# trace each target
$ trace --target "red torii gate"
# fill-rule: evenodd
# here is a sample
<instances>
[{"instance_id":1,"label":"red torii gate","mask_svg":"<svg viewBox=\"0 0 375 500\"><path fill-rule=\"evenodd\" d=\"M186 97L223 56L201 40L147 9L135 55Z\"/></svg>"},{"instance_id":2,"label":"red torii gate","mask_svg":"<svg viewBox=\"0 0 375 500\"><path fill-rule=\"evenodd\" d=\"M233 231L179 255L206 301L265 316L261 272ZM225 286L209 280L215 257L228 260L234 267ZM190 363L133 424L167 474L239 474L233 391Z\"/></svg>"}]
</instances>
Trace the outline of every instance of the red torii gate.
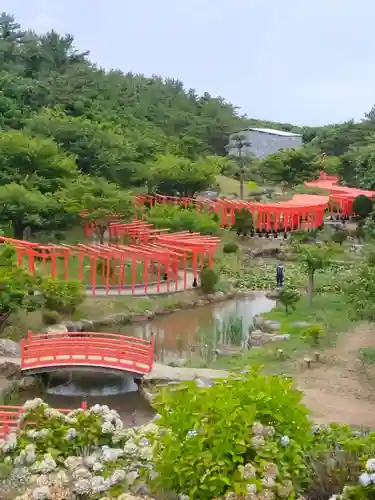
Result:
<instances>
[{"instance_id":1,"label":"red torii gate","mask_svg":"<svg viewBox=\"0 0 375 500\"><path fill-rule=\"evenodd\" d=\"M338 185L339 178L335 176L328 176L322 171L318 180L304 183L308 187L312 187L325 190L329 192L329 210L331 215L338 213L345 217L348 217L354 215L353 210L353 202L358 196L363 195L371 199L375 198L375 191L361 189Z\"/></svg>"},{"instance_id":2,"label":"red torii gate","mask_svg":"<svg viewBox=\"0 0 375 500\"><path fill-rule=\"evenodd\" d=\"M30 273L35 274L40 263L40 270L43 275L57 278L60 270L58 263L62 262L63 279L77 279L90 287L94 296L98 287L105 289L106 295L116 287L118 295L126 287L131 287L132 295L136 293L136 289L142 283L145 295L150 285L156 285L157 294L161 291L161 283L166 282L166 292L171 291L171 284L178 291L180 279L179 270L183 271L182 290L188 287L187 278L189 264L194 277L193 286L196 285L199 258L202 267L207 256L208 266L213 267L213 255L220 242L219 238L201 236L199 233L173 233L166 235L152 230L148 231L147 243L125 245L121 244L82 244L76 245L58 244L41 245L36 243L4 237L0 237L0 241L12 244L16 250L19 267L26 265L23 259L27 259L27 267ZM141 227L139 235L134 231L133 236L136 241L144 239L146 234ZM89 282L85 283L85 276L84 271L89 260ZM139 283L138 279L138 263L143 267ZM126 271L129 262L131 266L131 277L127 276ZM79 264L73 268L69 265L73 259ZM156 281L152 281L156 273ZM98 285L98 270L100 274ZM101 269L97 266L101 263Z\"/></svg>"}]
</instances>

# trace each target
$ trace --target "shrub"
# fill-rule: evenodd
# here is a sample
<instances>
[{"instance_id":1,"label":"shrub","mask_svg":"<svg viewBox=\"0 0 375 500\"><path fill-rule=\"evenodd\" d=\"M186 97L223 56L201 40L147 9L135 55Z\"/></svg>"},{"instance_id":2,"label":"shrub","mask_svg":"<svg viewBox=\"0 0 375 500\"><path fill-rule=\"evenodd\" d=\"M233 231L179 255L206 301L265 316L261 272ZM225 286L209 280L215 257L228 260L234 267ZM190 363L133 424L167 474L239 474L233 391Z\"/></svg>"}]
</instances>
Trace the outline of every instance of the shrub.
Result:
<instances>
[{"instance_id":1,"label":"shrub","mask_svg":"<svg viewBox=\"0 0 375 500\"><path fill-rule=\"evenodd\" d=\"M226 253L237 253L239 248L237 243L233 242L227 242L229 243L225 243L225 244L223 247L223 252Z\"/></svg>"},{"instance_id":2,"label":"shrub","mask_svg":"<svg viewBox=\"0 0 375 500\"><path fill-rule=\"evenodd\" d=\"M360 218L364 219L372 212L373 208L373 203L371 199L364 195L359 195L354 199L353 204L353 212L359 216Z\"/></svg>"},{"instance_id":3,"label":"shrub","mask_svg":"<svg viewBox=\"0 0 375 500\"><path fill-rule=\"evenodd\" d=\"M314 346L319 346L322 338L323 338L325 333L324 332L323 328L319 325L318 324L314 324L305 329L305 337L309 343Z\"/></svg>"},{"instance_id":4,"label":"shrub","mask_svg":"<svg viewBox=\"0 0 375 500\"><path fill-rule=\"evenodd\" d=\"M14 488L14 476L21 475L24 483L19 488L25 495L16 498L31 499L75 499L122 498L127 491L139 488L142 483L140 477L150 466L152 451L144 434L153 433L157 428L152 423L141 431L133 430L124 430L120 417L117 413L105 406L96 405L86 411L76 410L66 415L49 407L38 398L25 403L20 430L15 434L9 435L6 440L1 442L0 466L9 466L9 471L4 470L5 477L0 477L2 495L8 484Z\"/></svg>"},{"instance_id":5,"label":"shrub","mask_svg":"<svg viewBox=\"0 0 375 500\"><path fill-rule=\"evenodd\" d=\"M161 417L157 423L164 429L155 445L155 469L159 473L154 485L162 489L202 500L223 497L233 491L240 497L245 497L256 489L259 495L269 489L283 493L280 497L295 498L307 479L308 474L304 462L304 457L313 437L307 411L301 402L301 396L293 387L292 382L284 377L264 377L257 369L247 373L219 382L208 388L198 388L194 382L188 382L175 391L163 390L156 400L156 406Z\"/></svg>"},{"instance_id":6,"label":"shrub","mask_svg":"<svg viewBox=\"0 0 375 500\"><path fill-rule=\"evenodd\" d=\"M81 282L77 280L64 280L49 278L42 281L40 289L45 301L46 308L55 311L62 313L73 313L79 305L83 302L85 297L84 288Z\"/></svg>"},{"instance_id":7,"label":"shrub","mask_svg":"<svg viewBox=\"0 0 375 500\"><path fill-rule=\"evenodd\" d=\"M333 242L338 244L341 245L342 245L344 241L348 238L348 234L347 231L343 230L339 229L341 230L334 231L331 238Z\"/></svg>"},{"instance_id":8,"label":"shrub","mask_svg":"<svg viewBox=\"0 0 375 500\"><path fill-rule=\"evenodd\" d=\"M201 287L204 293L212 293L215 291L215 287L218 282L218 274L212 269L207 268L203 269L200 275L200 279Z\"/></svg>"},{"instance_id":9,"label":"shrub","mask_svg":"<svg viewBox=\"0 0 375 500\"><path fill-rule=\"evenodd\" d=\"M178 207L171 205L157 205L153 207L145 214L148 222L152 224L157 228L167 228L173 231L178 231L183 230L193 232L198 232L202 234L218 234L220 227L216 214L211 214L205 211L199 213L194 209L185 209L182 207Z\"/></svg>"},{"instance_id":10,"label":"shrub","mask_svg":"<svg viewBox=\"0 0 375 500\"><path fill-rule=\"evenodd\" d=\"M286 313L288 313L290 309L295 310L297 302L299 301L300 297L299 293L295 290L286 288L283 288L279 293L278 299L285 308Z\"/></svg>"},{"instance_id":11,"label":"shrub","mask_svg":"<svg viewBox=\"0 0 375 500\"><path fill-rule=\"evenodd\" d=\"M243 208L239 211L235 211L235 219L233 227L237 234L238 235L246 236L250 232L254 229L252 213L246 208Z\"/></svg>"},{"instance_id":12,"label":"shrub","mask_svg":"<svg viewBox=\"0 0 375 500\"><path fill-rule=\"evenodd\" d=\"M42 315L43 319L43 323L47 325L53 325L57 324L61 322L61 318L59 313L56 311L47 309L43 311Z\"/></svg>"}]
</instances>

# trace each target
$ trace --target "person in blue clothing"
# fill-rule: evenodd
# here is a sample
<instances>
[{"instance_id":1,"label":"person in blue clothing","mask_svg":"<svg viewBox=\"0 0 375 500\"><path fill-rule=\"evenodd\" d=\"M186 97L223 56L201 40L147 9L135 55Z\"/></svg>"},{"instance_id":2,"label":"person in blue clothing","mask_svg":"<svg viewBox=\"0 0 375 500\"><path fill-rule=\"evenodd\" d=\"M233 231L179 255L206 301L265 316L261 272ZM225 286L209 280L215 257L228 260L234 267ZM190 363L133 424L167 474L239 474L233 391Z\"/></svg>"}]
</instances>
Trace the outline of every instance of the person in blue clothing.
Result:
<instances>
[{"instance_id":1,"label":"person in blue clothing","mask_svg":"<svg viewBox=\"0 0 375 500\"><path fill-rule=\"evenodd\" d=\"M281 288L283 286L284 280L284 267L282 263L280 263L277 265L276 272L276 280L277 288Z\"/></svg>"}]
</instances>

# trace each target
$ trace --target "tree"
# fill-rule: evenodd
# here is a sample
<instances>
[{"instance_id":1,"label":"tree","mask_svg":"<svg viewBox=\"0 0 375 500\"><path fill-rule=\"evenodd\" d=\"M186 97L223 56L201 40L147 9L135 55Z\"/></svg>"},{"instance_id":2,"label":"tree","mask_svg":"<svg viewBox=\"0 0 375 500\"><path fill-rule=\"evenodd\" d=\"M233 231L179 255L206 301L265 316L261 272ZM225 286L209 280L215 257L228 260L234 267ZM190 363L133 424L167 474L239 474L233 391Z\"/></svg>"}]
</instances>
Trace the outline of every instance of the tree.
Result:
<instances>
[{"instance_id":1,"label":"tree","mask_svg":"<svg viewBox=\"0 0 375 500\"><path fill-rule=\"evenodd\" d=\"M300 245L298 251L300 260L306 271L308 279L308 285L307 289L308 295L308 303L311 308L313 298L315 273L329 266L334 255L338 251L332 246Z\"/></svg>"},{"instance_id":2,"label":"tree","mask_svg":"<svg viewBox=\"0 0 375 500\"><path fill-rule=\"evenodd\" d=\"M134 213L134 201L131 195L127 192L122 190L116 185L108 182L103 178L94 179L88 176L80 176L79 178L70 183L57 194L58 199L67 212L73 215L78 219L82 215L89 221L93 222L98 240L102 245L104 242L104 237L110 222L118 218L125 221Z\"/></svg>"},{"instance_id":3,"label":"tree","mask_svg":"<svg viewBox=\"0 0 375 500\"><path fill-rule=\"evenodd\" d=\"M251 145L251 142L247 140L245 134L236 134L232 135L229 143L227 147L228 152L235 160L238 166L238 174L240 185L240 199L243 200L244 198L244 181L245 165L249 163L249 158L254 159L254 155L249 155L248 149Z\"/></svg>"},{"instance_id":4,"label":"tree","mask_svg":"<svg viewBox=\"0 0 375 500\"><path fill-rule=\"evenodd\" d=\"M373 322L375 319L375 250L372 248L366 257L365 261L355 268L350 280L348 280L345 292L350 313L354 320L364 320Z\"/></svg>"},{"instance_id":5,"label":"tree","mask_svg":"<svg viewBox=\"0 0 375 500\"><path fill-rule=\"evenodd\" d=\"M16 260L15 249L8 245L3 245L0 251L0 331L4 328L11 314L17 313L20 309L30 312L35 310L42 305L40 297L34 295L34 292L38 285L38 279L31 275L23 268L17 265Z\"/></svg>"},{"instance_id":6,"label":"tree","mask_svg":"<svg viewBox=\"0 0 375 500\"><path fill-rule=\"evenodd\" d=\"M215 178L220 172L222 161L221 157L208 157L199 159L195 161L170 155L157 156L157 160L149 165L149 187L162 194L171 195L177 195L191 197L195 194L206 189L215 182Z\"/></svg>"},{"instance_id":7,"label":"tree","mask_svg":"<svg viewBox=\"0 0 375 500\"><path fill-rule=\"evenodd\" d=\"M0 185L16 182L20 184L26 182L43 193L47 193L55 192L66 180L75 178L78 174L75 163L73 158L65 154L60 151L57 144L52 139L34 138L26 133L18 131L9 131L0 133Z\"/></svg>"},{"instance_id":8,"label":"tree","mask_svg":"<svg viewBox=\"0 0 375 500\"><path fill-rule=\"evenodd\" d=\"M285 312L288 313L290 309L295 310L297 302L299 301L300 297L299 293L295 290L284 287L280 291L278 297L279 302L285 307Z\"/></svg>"},{"instance_id":9,"label":"tree","mask_svg":"<svg viewBox=\"0 0 375 500\"><path fill-rule=\"evenodd\" d=\"M342 157L341 161L340 176L347 184L370 190L375 189L375 144L368 144L370 145L358 146L352 146L346 154Z\"/></svg>"},{"instance_id":10,"label":"tree","mask_svg":"<svg viewBox=\"0 0 375 500\"><path fill-rule=\"evenodd\" d=\"M134 164L138 158L138 154L135 145L130 141L127 136L118 134L105 125L93 122L87 119L76 117L68 117L59 111L46 109L26 120L27 130L34 135L51 137L66 151L75 157L77 166L81 173L103 177L110 181L116 182L125 187L131 185L135 172Z\"/></svg>"},{"instance_id":11,"label":"tree","mask_svg":"<svg viewBox=\"0 0 375 500\"><path fill-rule=\"evenodd\" d=\"M359 195L354 199L353 204L353 212L358 215L361 219L364 219L369 216L369 215L373 210L373 204L372 200L368 197L364 195Z\"/></svg>"},{"instance_id":12,"label":"tree","mask_svg":"<svg viewBox=\"0 0 375 500\"><path fill-rule=\"evenodd\" d=\"M317 156L315 151L307 147L303 147L298 149L286 149L269 155L260 162L258 168L263 171L264 177L273 182L285 184L289 186L300 184L308 180L312 180L318 177L321 166L321 158Z\"/></svg>"},{"instance_id":13,"label":"tree","mask_svg":"<svg viewBox=\"0 0 375 500\"><path fill-rule=\"evenodd\" d=\"M26 228L32 226L40 229L44 229L44 222L50 225L55 213L62 217L64 211L58 203L51 195L42 193L35 189L29 189L24 186L13 183L0 186L0 223L4 225L11 223L14 237L22 240Z\"/></svg>"},{"instance_id":14,"label":"tree","mask_svg":"<svg viewBox=\"0 0 375 500\"><path fill-rule=\"evenodd\" d=\"M253 219L252 214L247 208L243 208L239 211L236 211L235 215L235 219L233 227L239 237L241 235L246 236L250 232L252 232L254 228L253 223Z\"/></svg>"}]
</instances>

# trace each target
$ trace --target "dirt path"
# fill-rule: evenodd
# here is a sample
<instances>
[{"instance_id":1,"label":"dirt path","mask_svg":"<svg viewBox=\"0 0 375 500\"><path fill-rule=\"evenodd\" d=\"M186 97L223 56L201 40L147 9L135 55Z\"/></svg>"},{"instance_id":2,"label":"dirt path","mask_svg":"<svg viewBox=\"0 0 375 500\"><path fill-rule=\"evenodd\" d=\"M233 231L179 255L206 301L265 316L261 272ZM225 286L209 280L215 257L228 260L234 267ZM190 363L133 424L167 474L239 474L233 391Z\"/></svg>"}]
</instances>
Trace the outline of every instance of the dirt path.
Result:
<instances>
[{"instance_id":1,"label":"dirt path","mask_svg":"<svg viewBox=\"0 0 375 500\"><path fill-rule=\"evenodd\" d=\"M336 422L342 424L355 425L375 428L375 386L363 376L362 364L359 359L359 349L367 347L375 347L375 325L363 325L358 327L338 340L337 346L324 353L324 363L315 368L305 370L296 374L296 381L298 388L304 392L304 402L311 411L315 421L321 423Z\"/></svg>"}]
</instances>

